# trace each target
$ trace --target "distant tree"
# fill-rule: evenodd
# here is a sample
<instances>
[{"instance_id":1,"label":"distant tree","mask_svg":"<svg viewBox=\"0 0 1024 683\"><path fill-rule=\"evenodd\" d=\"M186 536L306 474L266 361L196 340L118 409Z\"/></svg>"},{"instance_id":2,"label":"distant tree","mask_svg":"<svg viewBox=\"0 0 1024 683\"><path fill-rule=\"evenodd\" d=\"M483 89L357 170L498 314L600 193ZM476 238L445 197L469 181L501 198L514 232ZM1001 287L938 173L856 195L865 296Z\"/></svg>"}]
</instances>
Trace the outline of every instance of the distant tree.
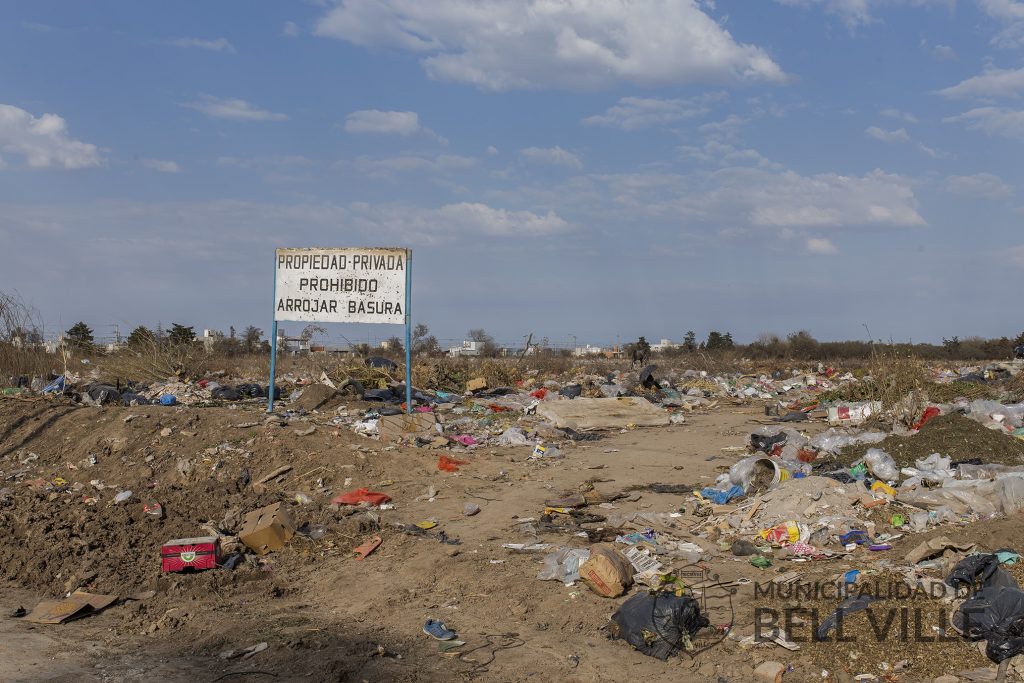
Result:
<instances>
[{"instance_id":1,"label":"distant tree","mask_svg":"<svg viewBox=\"0 0 1024 683\"><path fill-rule=\"evenodd\" d=\"M140 325L133 329L127 338L127 345L131 348L140 348L152 345L156 343L156 336L149 328Z\"/></svg>"},{"instance_id":2,"label":"distant tree","mask_svg":"<svg viewBox=\"0 0 1024 683\"><path fill-rule=\"evenodd\" d=\"M806 330L801 330L788 335L787 339L790 355L794 358L809 360L817 360L820 352L820 343Z\"/></svg>"},{"instance_id":3,"label":"distant tree","mask_svg":"<svg viewBox=\"0 0 1024 683\"><path fill-rule=\"evenodd\" d=\"M441 347L436 337L430 334L428 325L420 323L413 328L412 335L412 352L418 355L425 355L429 356L436 355L441 353Z\"/></svg>"},{"instance_id":4,"label":"distant tree","mask_svg":"<svg viewBox=\"0 0 1024 683\"><path fill-rule=\"evenodd\" d=\"M196 337L194 328L190 326L186 326L176 323L172 323L172 327L168 335L168 342L173 346L187 345L195 341Z\"/></svg>"},{"instance_id":5,"label":"distant tree","mask_svg":"<svg viewBox=\"0 0 1024 683\"><path fill-rule=\"evenodd\" d=\"M327 336L327 330L319 324L310 324L305 327L300 334L300 337L308 342L316 335Z\"/></svg>"},{"instance_id":6,"label":"distant tree","mask_svg":"<svg viewBox=\"0 0 1024 683\"><path fill-rule=\"evenodd\" d=\"M404 353L404 345L402 340L397 336L393 336L388 339L384 342L387 344L387 350L396 353Z\"/></svg>"},{"instance_id":7,"label":"distant tree","mask_svg":"<svg viewBox=\"0 0 1024 683\"><path fill-rule=\"evenodd\" d=\"M697 350L697 345L696 336L694 331L690 330L685 335L683 341L683 347L689 352L693 352Z\"/></svg>"},{"instance_id":8,"label":"distant tree","mask_svg":"<svg viewBox=\"0 0 1024 683\"><path fill-rule=\"evenodd\" d=\"M960 340L958 336L954 336L950 339L942 338L943 348L950 357L957 357L960 350L961 344Z\"/></svg>"},{"instance_id":9,"label":"distant tree","mask_svg":"<svg viewBox=\"0 0 1024 683\"><path fill-rule=\"evenodd\" d=\"M1024 332L1020 333L1012 342L1014 346L1024 345Z\"/></svg>"},{"instance_id":10,"label":"distant tree","mask_svg":"<svg viewBox=\"0 0 1024 683\"><path fill-rule=\"evenodd\" d=\"M651 349L650 345L647 341L644 336L640 336L636 344L636 349L642 353L645 357L649 356Z\"/></svg>"},{"instance_id":11,"label":"distant tree","mask_svg":"<svg viewBox=\"0 0 1024 683\"><path fill-rule=\"evenodd\" d=\"M470 341L474 341L481 344L480 355L487 357L493 357L497 355L498 349L497 345L493 337L487 333L483 328L469 330L467 334Z\"/></svg>"},{"instance_id":12,"label":"distant tree","mask_svg":"<svg viewBox=\"0 0 1024 683\"><path fill-rule=\"evenodd\" d=\"M263 334L262 330L254 326L250 325L243 332L242 340L244 351L251 354L260 351L260 345Z\"/></svg>"},{"instance_id":13,"label":"distant tree","mask_svg":"<svg viewBox=\"0 0 1024 683\"><path fill-rule=\"evenodd\" d=\"M0 291L0 341L6 342L37 343L42 343L42 328L39 311L29 304L16 291L11 293Z\"/></svg>"},{"instance_id":14,"label":"distant tree","mask_svg":"<svg viewBox=\"0 0 1024 683\"><path fill-rule=\"evenodd\" d=\"M734 348L734 344L731 333L722 333L712 329L709 333L704 346L707 350L722 350Z\"/></svg>"},{"instance_id":15,"label":"distant tree","mask_svg":"<svg viewBox=\"0 0 1024 683\"><path fill-rule=\"evenodd\" d=\"M366 343L360 343L353 346L352 349L356 354L365 357L370 355L371 351L371 347Z\"/></svg>"},{"instance_id":16,"label":"distant tree","mask_svg":"<svg viewBox=\"0 0 1024 683\"><path fill-rule=\"evenodd\" d=\"M92 346L94 342L93 330L84 323L80 321L67 330L65 334L65 340L69 345L81 348L88 348Z\"/></svg>"}]
</instances>

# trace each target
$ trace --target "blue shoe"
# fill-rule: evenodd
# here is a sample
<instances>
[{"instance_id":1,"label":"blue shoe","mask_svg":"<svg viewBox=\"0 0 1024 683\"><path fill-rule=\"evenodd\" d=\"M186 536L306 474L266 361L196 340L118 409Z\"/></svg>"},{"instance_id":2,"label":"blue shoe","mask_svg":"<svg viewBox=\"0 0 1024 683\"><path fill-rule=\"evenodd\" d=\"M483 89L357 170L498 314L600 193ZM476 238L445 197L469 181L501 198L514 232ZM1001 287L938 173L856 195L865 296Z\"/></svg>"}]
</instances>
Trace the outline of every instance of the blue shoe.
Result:
<instances>
[{"instance_id":1,"label":"blue shoe","mask_svg":"<svg viewBox=\"0 0 1024 683\"><path fill-rule=\"evenodd\" d=\"M422 630L426 634L440 641L446 641L453 640L457 635L455 632L447 629L443 622L433 619L428 619L425 623Z\"/></svg>"}]
</instances>

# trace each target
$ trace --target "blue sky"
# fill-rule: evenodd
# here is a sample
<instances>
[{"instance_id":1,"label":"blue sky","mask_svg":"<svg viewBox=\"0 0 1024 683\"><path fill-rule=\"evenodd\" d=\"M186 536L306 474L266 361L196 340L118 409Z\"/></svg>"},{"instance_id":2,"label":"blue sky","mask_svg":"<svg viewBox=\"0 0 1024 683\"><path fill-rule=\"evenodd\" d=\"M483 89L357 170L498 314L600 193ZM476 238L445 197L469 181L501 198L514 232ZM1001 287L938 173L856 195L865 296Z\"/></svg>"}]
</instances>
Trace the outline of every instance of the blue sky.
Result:
<instances>
[{"instance_id":1,"label":"blue sky","mask_svg":"<svg viewBox=\"0 0 1024 683\"><path fill-rule=\"evenodd\" d=\"M530 331L553 342L680 338L685 331L728 330L745 342L763 333L808 329L820 339L874 337L938 341L943 335L1014 335L1021 326L1014 306L1024 273L1024 166L1024 2L1017 0L344 0L337 2L37 2L0 4L0 289L18 291L41 310L50 333L83 318L101 334L159 321L218 328L271 325L272 251L277 246L407 246L413 248L414 317L448 340L478 326L511 343ZM331 332L361 339L389 336L395 327L346 327Z\"/></svg>"}]
</instances>

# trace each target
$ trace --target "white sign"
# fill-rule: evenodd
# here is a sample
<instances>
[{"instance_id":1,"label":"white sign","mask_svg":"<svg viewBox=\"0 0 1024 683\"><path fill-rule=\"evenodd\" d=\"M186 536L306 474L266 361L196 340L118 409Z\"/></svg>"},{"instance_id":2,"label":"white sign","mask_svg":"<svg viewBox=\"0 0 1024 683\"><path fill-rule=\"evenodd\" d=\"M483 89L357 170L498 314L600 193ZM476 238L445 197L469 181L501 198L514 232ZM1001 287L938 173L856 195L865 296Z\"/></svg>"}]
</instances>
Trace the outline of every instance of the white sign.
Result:
<instances>
[{"instance_id":1,"label":"white sign","mask_svg":"<svg viewBox=\"0 0 1024 683\"><path fill-rule=\"evenodd\" d=\"M402 324L406 322L406 284L411 250L396 248L281 248L276 250L275 321Z\"/></svg>"}]
</instances>

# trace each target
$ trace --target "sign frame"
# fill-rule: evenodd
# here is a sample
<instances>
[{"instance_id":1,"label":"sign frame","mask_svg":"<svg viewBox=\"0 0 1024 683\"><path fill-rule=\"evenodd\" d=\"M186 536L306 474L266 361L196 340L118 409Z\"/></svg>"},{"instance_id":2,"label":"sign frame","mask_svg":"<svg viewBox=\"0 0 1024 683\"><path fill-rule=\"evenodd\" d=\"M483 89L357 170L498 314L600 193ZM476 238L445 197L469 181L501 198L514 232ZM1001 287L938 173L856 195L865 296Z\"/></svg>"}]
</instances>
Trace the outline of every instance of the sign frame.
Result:
<instances>
[{"instance_id":1,"label":"sign frame","mask_svg":"<svg viewBox=\"0 0 1024 683\"><path fill-rule=\"evenodd\" d=\"M407 415L412 413L411 335L411 299L412 285L411 270L412 250L408 248L365 247L367 248L351 247L351 249L390 249L405 251L405 304L404 313L405 335L405 402ZM271 344L270 375L268 394L267 413L273 413L275 388L278 329L277 304L278 254L275 248L274 257L274 278L272 308ZM303 249L314 250L317 248L299 248ZM331 249L324 246L322 249Z\"/></svg>"}]
</instances>

